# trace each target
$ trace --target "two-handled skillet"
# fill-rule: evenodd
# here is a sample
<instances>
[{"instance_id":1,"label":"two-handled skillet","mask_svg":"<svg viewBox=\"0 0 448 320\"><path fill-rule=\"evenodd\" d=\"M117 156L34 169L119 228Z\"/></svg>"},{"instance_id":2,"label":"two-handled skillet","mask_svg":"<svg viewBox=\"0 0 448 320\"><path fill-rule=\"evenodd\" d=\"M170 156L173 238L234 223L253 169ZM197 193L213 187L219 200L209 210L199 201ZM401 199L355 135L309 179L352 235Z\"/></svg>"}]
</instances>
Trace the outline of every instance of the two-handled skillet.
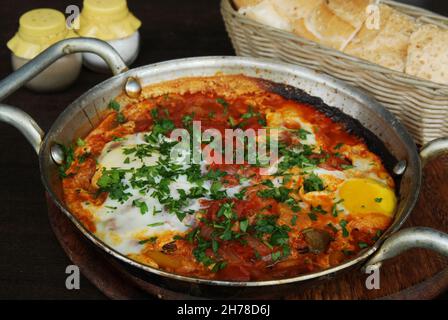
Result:
<instances>
[{"instance_id":1,"label":"two-handled skillet","mask_svg":"<svg viewBox=\"0 0 448 320\"><path fill-rule=\"evenodd\" d=\"M166 287L190 291L193 285L198 295L220 296L219 292L230 292L238 287L246 287L247 293L263 286L275 286L277 290L333 277L352 268L378 264L411 248L417 247L430 249L448 256L448 235L429 228L418 227L398 231L413 209L420 192L422 176L422 167L429 159L448 151L448 139L441 139L431 142L421 150L420 155L412 139L406 130L391 113L374 100L344 83L302 67L257 59L237 57L204 57L176 60L141 67L129 70L112 47L99 40L78 38L65 40L54 45L23 67L0 82L0 101L11 94L63 55L86 51L98 54L109 64L114 76L91 89L68 106L45 135L31 117L17 108L0 104L0 120L9 123L20 130L38 153L42 180L47 191L52 200L88 239L100 249L111 255L136 274ZM399 200L394 222L373 247L367 249L351 260L330 269L287 279L256 282L240 282L218 281L187 277L165 272L137 262L121 254L105 244L85 228L67 208L63 201L61 184L58 174L58 165L63 160L58 143L68 144L92 130L101 120L100 116L107 106L107 102L124 92L131 96L138 96L143 86L183 77L202 76L212 76L219 72L226 74L241 74L264 79L302 89L312 95L322 98L327 105L332 105L359 122L378 137L397 161L394 165L394 174L400 177Z\"/></svg>"}]
</instances>

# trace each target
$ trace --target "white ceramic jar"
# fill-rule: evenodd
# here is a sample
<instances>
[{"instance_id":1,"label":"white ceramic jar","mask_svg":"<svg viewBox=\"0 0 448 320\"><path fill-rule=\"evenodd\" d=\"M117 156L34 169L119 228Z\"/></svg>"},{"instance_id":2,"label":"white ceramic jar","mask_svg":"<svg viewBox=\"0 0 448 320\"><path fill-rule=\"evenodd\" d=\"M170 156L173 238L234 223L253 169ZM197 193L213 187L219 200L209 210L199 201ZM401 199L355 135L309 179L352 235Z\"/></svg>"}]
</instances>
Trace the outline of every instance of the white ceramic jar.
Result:
<instances>
[{"instance_id":1,"label":"white ceramic jar","mask_svg":"<svg viewBox=\"0 0 448 320\"><path fill-rule=\"evenodd\" d=\"M111 40L107 41L111 46L115 48L125 62L128 67L134 62L137 57L139 52L140 42L140 35L138 31L135 31L131 36L121 39ZM90 69L97 72L104 73L110 73L110 70L102 58L97 55L90 53L83 53L83 61L85 66Z\"/></svg>"},{"instance_id":2,"label":"white ceramic jar","mask_svg":"<svg viewBox=\"0 0 448 320\"><path fill-rule=\"evenodd\" d=\"M116 49L128 66L132 64L138 56L140 43L140 35L138 30L142 23L129 11L126 0L84 0L83 9L80 16L80 27L77 31L78 35L85 37L93 37L107 42ZM83 53L84 65L90 69L98 72L109 73L111 72L104 61L96 55L89 53Z\"/></svg>"},{"instance_id":3,"label":"white ceramic jar","mask_svg":"<svg viewBox=\"0 0 448 320\"><path fill-rule=\"evenodd\" d=\"M48 68L26 84L26 87L34 91L41 92L49 92L60 91L65 89L75 82L79 75L82 67L82 54L79 53L70 55L61 58L48 67ZM31 60L27 59L21 58L12 53L11 59L12 65L14 71L18 69Z\"/></svg>"},{"instance_id":4,"label":"white ceramic jar","mask_svg":"<svg viewBox=\"0 0 448 320\"><path fill-rule=\"evenodd\" d=\"M18 69L54 43L67 38L76 37L75 33L66 27L66 21L64 16L61 12L51 9L36 9L28 12L21 16L19 23L19 29L15 36L6 44L11 51L11 63L14 70ZM49 92L62 90L68 87L78 78L82 65L82 54L72 54L74 55L64 56L58 60L29 82L25 86L35 91L42 92Z\"/></svg>"}]
</instances>

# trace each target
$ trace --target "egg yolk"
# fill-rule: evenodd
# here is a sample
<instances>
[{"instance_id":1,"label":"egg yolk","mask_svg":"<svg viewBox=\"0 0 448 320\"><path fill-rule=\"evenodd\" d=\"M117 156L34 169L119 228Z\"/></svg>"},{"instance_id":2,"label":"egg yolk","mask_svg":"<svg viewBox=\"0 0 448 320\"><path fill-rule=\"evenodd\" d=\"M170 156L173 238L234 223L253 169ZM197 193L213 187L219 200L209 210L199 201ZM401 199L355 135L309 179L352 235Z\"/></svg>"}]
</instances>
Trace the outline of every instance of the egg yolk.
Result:
<instances>
[{"instance_id":1,"label":"egg yolk","mask_svg":"<svg viewBox=\"0 0 448 320\"><path fill-rule=\"evenodd\" d=\"M393 190L392 190L385 185L372 179L351 179L342 184L339 190L339 197L344 200L343 205L349 213L354 214L380 213L390 217L393 216L395 209L397 200Z\"/></svg>"}]
</instances>

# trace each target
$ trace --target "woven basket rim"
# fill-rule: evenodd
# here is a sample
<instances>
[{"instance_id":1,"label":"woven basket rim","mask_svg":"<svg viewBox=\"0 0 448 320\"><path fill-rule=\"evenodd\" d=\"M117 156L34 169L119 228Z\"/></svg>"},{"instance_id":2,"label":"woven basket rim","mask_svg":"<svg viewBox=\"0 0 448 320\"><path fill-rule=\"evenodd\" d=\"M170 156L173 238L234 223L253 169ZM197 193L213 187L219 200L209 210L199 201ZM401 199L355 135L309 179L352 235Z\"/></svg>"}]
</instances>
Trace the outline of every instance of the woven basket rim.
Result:
<instances>
[{"instance_id":1,"label":"woven basket rim","mask_svg":"<svg viewBox=\"0 0 448 320\"><path fill-rule=\"evenodd\" d=\"M307 39L290 32L268 26L253 20L239 13L233 6L233 0L221 0L221 11L227 11L236 16L246 24L275 33L284 38L294 41L299 41L311 46L317 47L327 54L332 56L349 60L361 68L380 73L384 76L397 82L413 87L418 90L427 90L448 95L448 84L443 84L424 79L398 71L390 69L363 59L356 57ZM425 9L419 7L388 0L382 0L381 2L397 7L412 9L421 13L420 17L436 18L443 20L447 25L448 30L448 18Z\"/></svg>"}]
</instances>

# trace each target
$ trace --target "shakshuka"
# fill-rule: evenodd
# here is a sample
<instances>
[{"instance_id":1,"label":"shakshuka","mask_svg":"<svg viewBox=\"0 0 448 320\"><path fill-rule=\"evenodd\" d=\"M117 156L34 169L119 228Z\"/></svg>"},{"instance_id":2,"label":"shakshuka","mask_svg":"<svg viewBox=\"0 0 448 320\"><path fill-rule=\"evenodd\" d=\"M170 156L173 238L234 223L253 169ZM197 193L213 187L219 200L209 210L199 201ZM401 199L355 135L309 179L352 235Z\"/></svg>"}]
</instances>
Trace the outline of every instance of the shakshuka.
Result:
<instances>
[{"instance_id":1,"label":"shakshuka","mask_svg":"<svg viewBox=\"0 0 448 320\"><path fill-rule=\"evenodd\" d=\"M145 87L139 99L132 99L122 95L111 101L100 122L86 137L80 137L69 146L65 146L66 160L60 171L66 205L85 227L113 249L141 263L178 275L217 280L240 281L258 281L287 278L330 268L356 256L360 251L370 247L391 224L396 206L395 183L378 154L372 152L364 138L311 102L317 100L293 98L271 89L279 84L240 75L218 75L211 77L185 78ZM171 154L178 141L169 137L172 131L180 128L192 132L193 123L200 123L202 132L208 129L223 133L227 129L278 130L278 156L269 164L249 163L246 155L242 163L221 163L202 158L199 162L181 161ZM200 148L205 149L210 142L201 141ZM221 150L214 150L214 157Z\"/></svg>"}]
</instances>

